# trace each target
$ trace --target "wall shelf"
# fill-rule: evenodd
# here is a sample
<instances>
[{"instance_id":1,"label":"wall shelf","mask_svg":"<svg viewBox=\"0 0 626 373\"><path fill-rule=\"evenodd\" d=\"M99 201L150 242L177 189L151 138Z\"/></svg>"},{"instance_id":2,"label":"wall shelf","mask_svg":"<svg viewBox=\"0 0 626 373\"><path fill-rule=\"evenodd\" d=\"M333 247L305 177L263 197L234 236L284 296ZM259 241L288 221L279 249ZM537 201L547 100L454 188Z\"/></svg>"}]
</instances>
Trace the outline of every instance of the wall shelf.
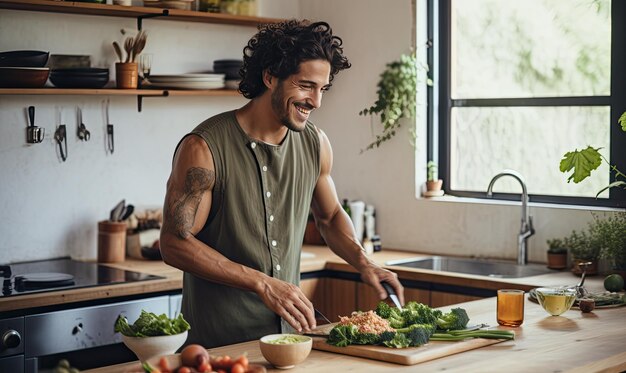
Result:
<instances>
[{"instance_id":1,"label":"wall shelf","mask_svg":"<svg viewBox=\"0 0 626 373\"><path fill-rule=\"evenodd\" d=\"M77 2L49 0L0 0L0 9L7 9L59 13L117 17L134 18L138 19L138 28L141 28L141 20L145 18L152 18L157 17L162 20L193 22L216 24L223 24L255 27L259 24L281 22L281 19L224 14L174 9L166 9L147 7L124 6Z\"/></svg>"},{"instance_id":2,"label":"wall shelf","mask_svg":"<svg viewBox=\"0 0 626 373\"><path fill-rule=\"evenodd\" d=\"M138 111L142 112L142 99L145 97L153 97L184 96L188 97L193 96L209 96L218 97L241 96L237 90L227 89L199 90L170 90L140 89L77 89L55 88L0 88L0 95L94 95L125 96L136 96Z\"/></svg>"},{"instance_id":3,"label":"wall shelf","mask_svg":"<svg viewBox=\"0 0 626 373\"><path fill-rule=\"evenodd\" d=\"M131 18L137 19L137 27L141 29L143 19L156 18L162 20L233 25L255 27L260 24L281 22L281 19L235 15L173 9L166 9L146 7L128 6L53 0L0 0L0 9L86 15ZM141 113L143 97L192 96L237 96L241 95L235 90L224 89L210 90L177 90L139 89L133 90L111 89L71 89L49 88L0 88L0 95L100 95L123 96L137 96L138 109Z\"/></svg>"}]
</instances>

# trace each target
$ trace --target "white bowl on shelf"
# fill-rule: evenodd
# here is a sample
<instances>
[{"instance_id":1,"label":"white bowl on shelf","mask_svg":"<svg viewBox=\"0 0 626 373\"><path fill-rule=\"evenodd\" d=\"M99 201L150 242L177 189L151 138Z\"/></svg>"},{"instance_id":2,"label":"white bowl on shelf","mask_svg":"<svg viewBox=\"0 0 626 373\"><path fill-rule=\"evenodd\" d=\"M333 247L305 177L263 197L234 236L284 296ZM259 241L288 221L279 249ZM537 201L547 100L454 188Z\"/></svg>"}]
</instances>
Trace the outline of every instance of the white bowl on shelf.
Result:
<instances>
[{"instance_id":1,"label":"white bowl on shelf","mask_svg":"<svg viewBox=\"0 0 626 373\"><path fill-rule=\"evenodd\" d=\"M154 356L161 356L174 354L184 343L187 338L188 333L186 330L185 332L173 335L142 337L131 337L122 335L122 341L137 357L137 358L143 362Z\"/></svg>"}]
</instances>

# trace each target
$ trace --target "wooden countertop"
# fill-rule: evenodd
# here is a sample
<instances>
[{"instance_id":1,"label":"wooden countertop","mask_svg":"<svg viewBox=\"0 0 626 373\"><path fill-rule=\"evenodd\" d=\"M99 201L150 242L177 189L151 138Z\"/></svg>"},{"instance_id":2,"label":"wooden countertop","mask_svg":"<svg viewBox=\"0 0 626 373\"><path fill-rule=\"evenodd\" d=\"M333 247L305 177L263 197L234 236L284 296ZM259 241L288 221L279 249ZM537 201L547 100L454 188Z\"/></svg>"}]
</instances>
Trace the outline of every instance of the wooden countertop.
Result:
<instances>
[{"instance_id":1,"label":"wooden countertop","mask_svg":"<svg viewBox=\"0 0 626 373\"><path fill-rule=\"evenodd\" d=\"M313 350L305 362L290 370L291 373L340 372L346 371L363 372L413 372L417 371L430 372L438 371L455 372L508 372L622 372L626 370L626 353L624 349L626 338L623 326L626 319L626 307L598 309L591 313L584 314L574 308L560 316L549 316L539 305L527 300L525 306L525 321L520 328L502 328L516 331L516 339L438 359L412 366L406 366L327 352ZM210 355L229 355L233 357L246 353L251 363L262 364L271 372L282 372L268 364L262 356L258 347L258 340L209 350ZM473 323L485 323L496 325L496 301L494 297L461 304L468 312ZM84 373L142 372L139 362L133 362L88 371Z\"/></svg>"},{"instance_id":2,"label":"wooden countertop","mask_svg":"<svg viewBox=\"0 0 626 373\"><path fill-rule=\"evenodd\" d=\"M127 283L77 289L23 295L0 299L0 312L94 300L99 299L178 290L182 289L182 272L160 261L146 261L127 258L125 262L106 264L107 266L166 277L164 279ZM545 275L513 279L499 279L473 275L417 269L396 267L389 267L404 279L495 290L509 284L514 284L518 287L527 290L540 286L575 284L580 280L568 271ZM356 272L353 268L324 246L305 245L302 249L304 253L301 263L301 273L318 271L323 269L351 272ZM418 253L386 249L371 256L372 260L381 265L391 260L395 260L427 256ZM602 289L602 275L594 278L588 278L586 286L593 288Z\"/></svg>"}]
</instances>

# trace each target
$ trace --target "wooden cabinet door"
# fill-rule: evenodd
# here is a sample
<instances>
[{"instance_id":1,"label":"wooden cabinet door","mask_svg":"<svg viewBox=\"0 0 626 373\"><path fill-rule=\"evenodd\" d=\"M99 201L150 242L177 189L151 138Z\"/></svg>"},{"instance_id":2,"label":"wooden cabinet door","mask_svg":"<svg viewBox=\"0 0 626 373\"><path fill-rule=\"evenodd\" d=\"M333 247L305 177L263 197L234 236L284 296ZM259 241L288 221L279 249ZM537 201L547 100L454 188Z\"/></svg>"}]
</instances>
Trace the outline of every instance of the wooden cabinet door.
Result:
<instances>
[{"instance_id":1,"label":"wooden cabinet door","mask_svg":"<svg viewBox=\"0 0 626 373\"><path fill-rule=\"evenodd\" d=\"M370 285L362 283L357 283L357 293L356 297L357 303L357 310L365 311L370 310L374 310L380 300L377 292ZM415 301L429 305L430 290L406 288L404 290L405 302L411 301Z\"/></svg>"},{"instance_id":2,"label":"wooden cabinet door","mask_svg":"<svg viewBox=\"0 0 626 373\"><path fill-rule=\"evenodd\" d=\"M436 291L432 291L430 296L431 300L431 307L435 308L474 300L482 299L481 297L450 293Z\"/></svg>"},{"instance_id":3,"label":"wooden cabinet door","mask_svg":"<svg viewBox=\"0 0 626 373\"><path fill-rule=\"evenodd\" d=\"M319 294L318 302L313 302L314 306L328 318L332 322L339 321L339 316L349 316L352 312L356 310L356 289L357 283L353 281L340 279L328 278L321 278L321 286L318 285L318 289L323 289L321 294Z\"/></svg>"},{"instance_id":4,"label":"wooden cabinet door","mask_svg":"<svg viewBox=\"0 0 626 373\"><path fill-rule=\"evenodd\" d=\"M319 298L322 291L319 287L320 287L321 279L319 278L309 278L311 279L300 280L300 288L304 294L309 300L315 304L316 303L316 299L319 304L320 299Z\"/></svg>"}]
</instances>

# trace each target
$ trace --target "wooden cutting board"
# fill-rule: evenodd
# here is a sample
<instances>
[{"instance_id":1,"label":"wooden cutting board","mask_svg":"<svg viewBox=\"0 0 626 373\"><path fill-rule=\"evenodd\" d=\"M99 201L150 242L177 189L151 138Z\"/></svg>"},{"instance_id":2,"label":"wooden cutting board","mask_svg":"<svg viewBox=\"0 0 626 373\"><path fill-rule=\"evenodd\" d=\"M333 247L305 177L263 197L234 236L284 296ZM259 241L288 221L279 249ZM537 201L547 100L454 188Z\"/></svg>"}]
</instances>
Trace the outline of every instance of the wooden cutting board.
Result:
<instances>
[{"instance_id":1,"label":"wooden cutting board","mask_svg":"<svg viewBox=\"0 0 626 373\"><path fill-rule=\"evenodd\" d=\"M432 341L424 346L399 349L381 346L365 345L352 345L345 347L338 347L330 345L326 343L326 336L315 336L311 334L313 341L313 349L354 356L406 365L412 365L463 352L503 342L505 340L485 339L477 338L454 342ZM315 332L321 334L328 333L330 328L318 328Z\"/></svg>"}]
</instances>

